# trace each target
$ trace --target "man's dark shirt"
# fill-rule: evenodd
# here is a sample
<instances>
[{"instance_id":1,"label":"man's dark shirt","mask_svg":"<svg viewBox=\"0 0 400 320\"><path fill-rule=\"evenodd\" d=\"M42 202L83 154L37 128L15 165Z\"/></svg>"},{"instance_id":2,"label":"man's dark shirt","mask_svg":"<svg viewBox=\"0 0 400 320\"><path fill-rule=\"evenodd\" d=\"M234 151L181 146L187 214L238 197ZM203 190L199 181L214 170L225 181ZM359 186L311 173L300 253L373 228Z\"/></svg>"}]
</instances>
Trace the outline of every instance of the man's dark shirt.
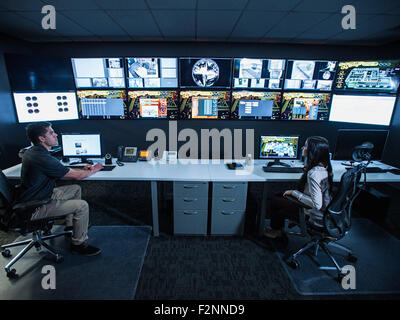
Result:
<instances>
[{"instance_id":1,"label":"man's dark shirt","mask_svg":"<svg viewBox=\"0 0 400 320\"><path fill-rule=\"evenodd\" d=\"M21 182L21 191L18 197L19 201L40 200L52 198L51 197L57 179L61 178L68 173L69 169L61 164L59 160L52 156L46 148L40 145L36 145L27 150L23 155L22 163Z\"/></svg>"}]
</instances>

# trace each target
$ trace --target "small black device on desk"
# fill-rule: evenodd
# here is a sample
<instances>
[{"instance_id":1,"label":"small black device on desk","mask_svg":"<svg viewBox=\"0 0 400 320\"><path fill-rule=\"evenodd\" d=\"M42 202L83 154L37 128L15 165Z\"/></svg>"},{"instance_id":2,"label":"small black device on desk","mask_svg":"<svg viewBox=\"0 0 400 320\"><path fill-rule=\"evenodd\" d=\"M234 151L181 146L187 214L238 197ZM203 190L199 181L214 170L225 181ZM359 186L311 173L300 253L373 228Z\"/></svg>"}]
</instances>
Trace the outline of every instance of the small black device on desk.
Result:
<instances>
[{"instance_id":1,"label":"small black device on desk","mask_svg":"<svg viewBox=\"0 0 400 320\"><path fill-rule=\"evenodd\" d=\"M303 168L301 167L289 167L271 166L263 166L263 170L264 172L279 173L303 173Z\"/></svg>"},{"instance_id":2,"label":"small black device on desk","mask_svg":"<svg viewBox=\"0 0 400 320\"><path fill-rule=\"evenodd\" d=\"M239 169L243 169L244 167L243 165L239 163L234 162L232 163L227 163L226 165L228 169L233 170Z\"/></svg>"},{"instance_id":3,"label":"small black device on desk","mask_svg":"<svg viewBox=\"0 0 400 320\"><path fill-rule=\"evenodd\" d=\"M107 166L103 166L103 168L99 171L112 171L115 167L115 165L105 165ZM86 166L77 166L73 165L69 165L65 167L76 169L82 169Z\"/></svg>"}]
</instances>

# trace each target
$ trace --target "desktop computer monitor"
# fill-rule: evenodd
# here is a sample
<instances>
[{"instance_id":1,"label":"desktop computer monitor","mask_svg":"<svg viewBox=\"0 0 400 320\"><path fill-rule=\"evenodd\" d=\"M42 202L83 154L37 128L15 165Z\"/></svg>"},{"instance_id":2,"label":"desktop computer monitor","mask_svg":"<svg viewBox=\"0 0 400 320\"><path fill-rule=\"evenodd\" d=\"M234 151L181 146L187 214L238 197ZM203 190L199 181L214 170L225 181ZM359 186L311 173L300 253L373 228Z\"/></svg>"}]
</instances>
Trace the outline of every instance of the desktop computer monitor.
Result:
<instances>
[{"instance_id":1,"label":"desktop computer monitor","mask_svg":"<svg viewBox=\"0 0 400 320\"><path fill-rule=\"evenodd\" d=\"M369 142L373 143L374 147L371 156L373 160L382 160L384 148L387 140L388 134L388 130L366 130L348 129L338 130L338 134L333 159L336 160L347 160L345 161L353 160L352 155L355 146L359 146L364 142Z\"/></svg>"},{"instance_id":2,"label":"desktop computer monitor","mask_svg":"<svg viewBox=\"0 0 400 320\"><path fill-rule=\"evenodd\" d=\"M82 163L87 162L87 158L92 157L101 157L101 143L100 134L68 134L66 133L61 136L63 155L65 157L69 157L80 158Z\"/></svg>"},{"instance_id":3,"label":"desktop computer monitor","mask_svg":"<svg viewBox=\"0 0 400 320\"><path fill-rule=\"evenodd\" d=\"M290 159L294 160L297 159L298 147L299 136L261 136L260 143L260 159L274 159L274 162L269 162L268 165L269 166L275 165L290 166L286 164L279 161L279 159Z\"/></svg>"}]
</instances>

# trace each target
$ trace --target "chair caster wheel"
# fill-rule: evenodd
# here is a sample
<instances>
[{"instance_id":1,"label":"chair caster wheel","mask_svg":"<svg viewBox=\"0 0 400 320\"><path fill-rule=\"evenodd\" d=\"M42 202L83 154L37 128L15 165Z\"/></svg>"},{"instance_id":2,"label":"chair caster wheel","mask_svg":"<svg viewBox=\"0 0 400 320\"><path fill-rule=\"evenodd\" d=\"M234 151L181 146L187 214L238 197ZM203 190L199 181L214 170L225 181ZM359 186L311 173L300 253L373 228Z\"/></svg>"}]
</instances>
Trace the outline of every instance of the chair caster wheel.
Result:
<instances>
[{"instance_id":1,"label":"chair caster wheel","mask_svg":"<svg viewBox=\"0 0 400 320\"><path fill-rule=\"evenodd\" d=\"M353 263L357 262L358 258L353 254L348 254L347 259L349 262Z\"/></svg>"},{"instance_id":2,"label":"chair caster wheel","mask_svg":"<svg viewBox=\"0 0 400 320\"><path fill-rule=\"evenodd\" d=\"M7 272L7 277L11 279L16 279L18 278L18 274L16 273L16 269L11 269L11 270Z\"/></svg>"},{"instance_id":3,"label":"chair caster wheel","mask_svg":"<svg viewBox=\"0 0 400 320\"><path fill-rule=\"evenodd\" d=\"M55 261L56 263L60 263L64 261L64 257L62 255L58 255L55 257Z\"/></svg>"},{"instance_id":4,"label":"chair caster wheel","mask_svg":"<svg viewBox=\"0 0 400 320\"><path fill-rule=\"evenodd\" d=\"M11 253L9 249L7 249L3 251L2 252L3 257L7 258L11 257Z\"/></svg>"},{"instance_id":5,"label":"chair caster wheel","mask_svg":"<svg viewBox=\"0 0 400 320\"><path fill-rule=\"evenodd\" d=\"M296 269L300 266L300 265L298 261L292 258L288 259L286 262L291 268Z\"/></svg>"}]
</instances>

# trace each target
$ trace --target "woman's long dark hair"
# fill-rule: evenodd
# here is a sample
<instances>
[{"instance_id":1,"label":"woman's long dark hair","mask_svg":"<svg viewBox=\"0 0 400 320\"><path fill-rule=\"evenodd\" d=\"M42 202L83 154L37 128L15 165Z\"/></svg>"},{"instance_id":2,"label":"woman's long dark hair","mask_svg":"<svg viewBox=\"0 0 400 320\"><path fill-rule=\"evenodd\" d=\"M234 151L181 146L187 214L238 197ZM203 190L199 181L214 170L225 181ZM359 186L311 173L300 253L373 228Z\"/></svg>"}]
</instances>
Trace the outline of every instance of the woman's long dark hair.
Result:
<instances>
[{"instance_id":1,"label":"woman's long dark hair","mask_svg":"<svg viewBox=\"0 0 400 320\"><path fill-rule=\"evenodd\" d=\"M330 192L332 191L333 181L333 172L330 159L329 152L329 143L327 139L323 137L319 136L312 136L307 139L307 158L306 163L304 167L304 172L299 182L298 189L303 193L307 179L307 175L310 170L321 163L327 169L328 173L328 177Z\"/></svg>"}]
</instances>

